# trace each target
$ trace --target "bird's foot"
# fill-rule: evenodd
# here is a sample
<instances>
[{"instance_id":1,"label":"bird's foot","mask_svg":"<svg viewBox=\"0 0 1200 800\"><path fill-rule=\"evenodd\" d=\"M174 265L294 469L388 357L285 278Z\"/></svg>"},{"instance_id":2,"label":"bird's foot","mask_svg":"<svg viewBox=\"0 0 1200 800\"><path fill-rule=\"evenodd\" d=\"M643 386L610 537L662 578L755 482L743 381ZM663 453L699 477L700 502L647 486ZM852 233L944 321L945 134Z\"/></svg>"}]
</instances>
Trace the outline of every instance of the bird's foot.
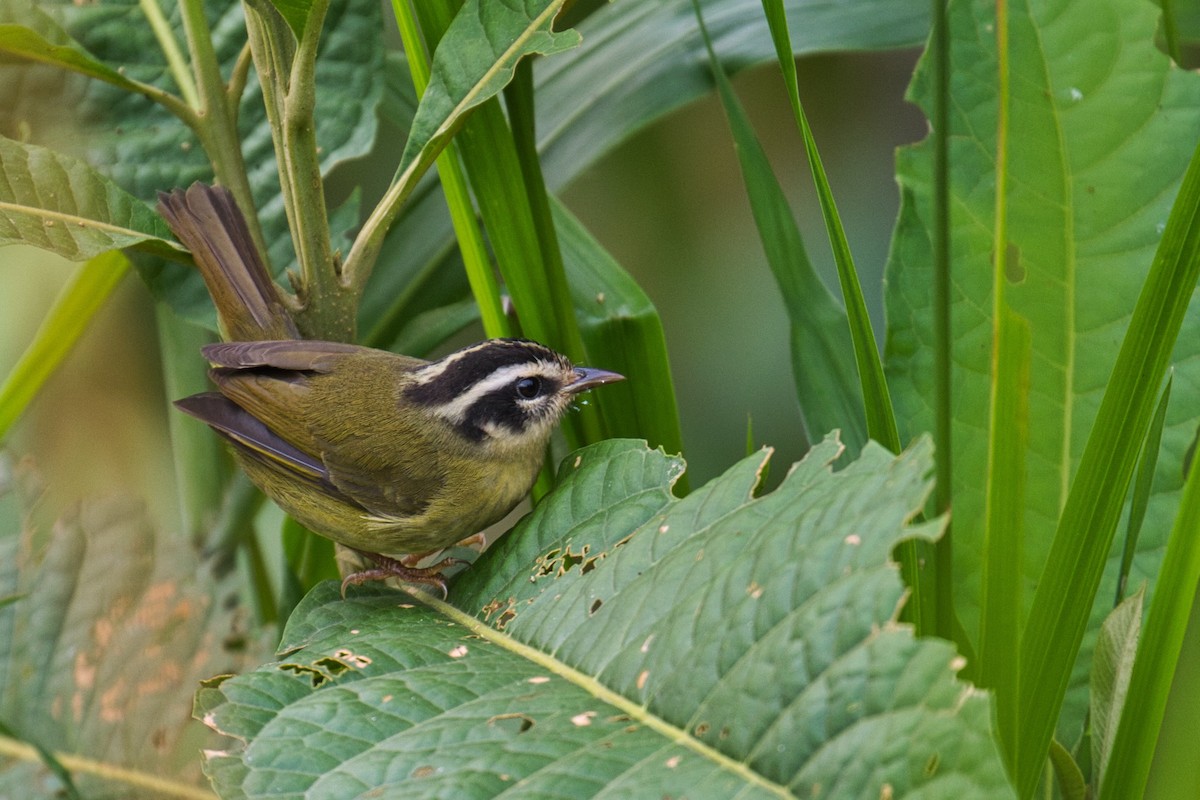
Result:
<instances>
[{"instance_id":1,"label":"bird's foot","mask_svg":"<svg viewBox=\"0 0 1200 800\"><path fill-rule=\"evenodd\" d=\"M447 582L441 571L455 565L468 563L460 559L448 558L428 567L419 568L407 566L399 560L375 553L351 548L376 564L375 568L363 570L349 574L343 580L341 586L341 595L344 600L347 587L351 585L359 585L371 581L397 578L404 582L435 587L440 591L443 601L447 596Z\"/></svg>"}]
</instances>

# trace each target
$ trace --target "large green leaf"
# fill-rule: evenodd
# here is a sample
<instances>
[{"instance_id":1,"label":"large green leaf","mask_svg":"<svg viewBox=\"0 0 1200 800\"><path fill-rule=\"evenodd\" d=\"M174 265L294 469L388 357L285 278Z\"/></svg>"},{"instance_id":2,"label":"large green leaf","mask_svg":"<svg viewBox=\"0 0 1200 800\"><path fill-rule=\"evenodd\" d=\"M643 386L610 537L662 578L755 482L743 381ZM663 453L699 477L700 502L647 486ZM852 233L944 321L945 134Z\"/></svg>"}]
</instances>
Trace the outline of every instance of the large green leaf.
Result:
<instances>
[{"instance_id":1,"label":"large green leaf","mask_svg":"<svg viewBox=\"0 0 1200 800\"><path fill-rule=\"evenodd\" d=\"M120 72L95 59L49 16L26 0L6 0L0 6L0 52L10 55L41 62L96 78L130 91L136 91L136 85Z\"/></svg>"},{"instance_id":2,"label":"large green leaf","mask_svg":"<svg viewBox=\"0 0 1200 800\"><path fill-rule=\"evenodd\" d=\"M538 63L535 74L539 93L538 128L547 179L556 188L647 124L712 91L712 82L705 64L705 52L691 0L662 0L658 2L608 3L577 26L584 45L575 51ZM880 50L921 44L929 29L929 4L907 0L858 0L844 3L809 0L788 1L787 18L796 54L849 50ZM724 71L731 76L750 66L774 60L775 52L760 0L703 0L702 12Z\"/></svg>"},{"instance_id":3,"label":"large green leaf","mask_svg":"<svg viewBox=\"0 0 1200 800\"><path fill-rule=\"evenodd\" d=\"M24 144L0 137L0 245L22 243L37 246L73 260L85 260L113 249L133 247L160 254L180 254L180 249L171 241L168 227L148 206L126 192L109 179L77 159L38 146Z\"/></svg>"},{"instance_id":4,"label":"large green leaf","mask_svg":"<svg viewBox=\"0 0 1200 800\"><path fill-rule=\"evenodd\" d=\"M140 503L126 499L87 502L56 524L52 533L30 530L20 516L29 503L0 486L0 597L16 599L0 607L0 718L9 729L55 753L74 773L74 781L87 798L203 797L196 749L214 744L210 733L189 718L195 683L215 672L243 669L265 656L265 636L248 631L246 613L233 593L228 566L199 561L184 539L158 535ZM7 759L0 773L0 795L11 797L53 796L53 781L34 762ZM7 463L0 463L0 484L8 482Z\"/></svg>"},{"instance_id":5,"label":"large green leaf","mask_svg":"<svg viewBox=\"0 0 1200 800\"><path fill-rule=\"evenodd\" d=\"M211 683L198 697L197 714L237 740L229 750L209 755L209 771L224 797L347 797L370 791L407 797L660 797L1011 797L989 729L989 700L953 677L961 662L945 642L917 639L895 617L904 589L888 554L902 537L936 535L941 525L908 526L927 494L932 451L925 440L896 459L875 445L839 474L828 469L842 448L832 439L819 444L770 496L752 498L767 457L758 453L681 501L670 495L683 463L631 440L611 440L580 450L564 462L561 486L454 585L452 606L373 588L340 600L336 583L321 584L302 602L288 624L277 661L246 675Z\"/></svg>"},{"instance_id":6,"label":"large green leaf","mask_svg":"<svg viewBox=\"0 0 1200 800\"><path fill-rule=\"evenodd\" d=\"M972 636L978 624L992 321L990 317L993 253L1005 247L1009 268L1008 302L1029 323L1032 336L1024 548L1019 567L1024 586L1023 616L1047 556L1057 521L1133 308L1200 129L1200 78L1173 68L1153 46L1155 8L1138 0L1107 0L1086 4L1047 0L1010 4L1011 131L1007 203L1008 242L993 242L997 97L993 2L964 0L950 6L953 59L950 132L954 343L954 547L958 610ZM925 143L901 152L898 167L903 203L888 270L888 367L902 429L909 435L930 428L933 354L930 309L930 148ZM1156 572L1180 486L1180 457L1198 418L1196 390L1176 389L1163 433L1163 451L1133 570L1136 581ZM1119 565L1119 550L1111 557L1059 731L1064 742L1074 743L1084 714L1087 665L1095 632L1108 607ZM1194 308L1184 321L1175 354L1176 386L1196 387L1200 374L1200 314ZM913 83L913 98L928 109L929 71L923 62Z\"/></svg>"}]
</instances>

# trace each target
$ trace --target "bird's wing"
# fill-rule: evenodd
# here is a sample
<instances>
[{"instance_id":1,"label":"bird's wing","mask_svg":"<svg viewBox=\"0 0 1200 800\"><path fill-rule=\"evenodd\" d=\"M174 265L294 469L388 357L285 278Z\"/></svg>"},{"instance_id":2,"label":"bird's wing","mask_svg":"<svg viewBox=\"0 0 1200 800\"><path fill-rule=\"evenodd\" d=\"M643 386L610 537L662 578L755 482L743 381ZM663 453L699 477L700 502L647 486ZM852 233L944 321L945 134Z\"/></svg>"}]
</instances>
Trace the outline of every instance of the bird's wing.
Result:
<instances>
[{"instance_id":1,"label":"bird's wing","mask_svg":"<svg viewBox=\"0 0 1200 800\"><path fill-rule=\"evenodd\" d=\"M322 341L284 340L276 341L223 343L206 346L202 352L215 367L210 374L223 395L247 413L268 434L251 445L272 459L283 444L307 456L309 464L320 464L320 477L336 495L384 520L419 514L445 482L436 457L414 457L409 437L423 435L409 424L397 423L398 401L390 372L398 373L427 363L420 360L368 350L357 346Z\"/></svg>"},{"instance_id":2,"label":"bird's wing","mask_svg":"<svg viewBox=\"0 0 1200 800\"><path fill-rule=\"evenodd\" d=\"M322 461L311 454L297 448L277 435L259 420L225 396L217 392L205 392L176 401L175 405L182 411L204 422L237 446L240 451L273 470L303 481L319 484L329 484L328 473Z\"/></svg>"}]
</instances>

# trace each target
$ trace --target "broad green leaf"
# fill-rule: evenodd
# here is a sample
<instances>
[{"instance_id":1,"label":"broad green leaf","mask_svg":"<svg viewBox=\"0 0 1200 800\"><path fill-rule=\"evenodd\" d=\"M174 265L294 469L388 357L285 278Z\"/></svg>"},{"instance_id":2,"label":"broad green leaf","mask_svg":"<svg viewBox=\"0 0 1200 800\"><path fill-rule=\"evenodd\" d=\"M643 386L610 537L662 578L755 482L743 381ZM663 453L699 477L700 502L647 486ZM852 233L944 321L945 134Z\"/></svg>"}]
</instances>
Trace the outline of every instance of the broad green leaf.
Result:
<instances>
[{"instance_id":1,"label":"broad green leaf","mask_svg":"<svg viewBox=\"0 0 1200 800\"><path fill-rule=\"evenodd\" d=\"M136 196L151 203L157 192L213 178L210 164L197 137L169 112L146 98L94 81L66 86L81 132L70 142L56 142L56 146L67 147ZM372 149L378 122L375 111L382 93L383 53L379 4L363 0L334 0L327 14L317 64L316 131L323 173ZM139 0L105 0L95 3L52 2L39 5L100 62L119 67L128 76L170 91L175 88L164 57L139 7ZM260 90L253 74L237 109L244 156L274 268L278 274L293 263L294 255L287 231L270 134ZM211 303L196 272L177 264L160 264L150 267L138 263L152 289L187 318L216 329ZM223 74L228 75L247 41L241 4L211 2L206 8ZM55 128L35 126L31 133L33 142L55 139ZM183 38L178 7L172 4L166 11L178 37Z\"/></svg>"},{"instance_id":2,"label":"broad green leaf","mask_svg":"<svg viewBox=\"0 0 1200 800\"><path fill-rule=\"evenodd\" d=\"M0 609L0 720L50 751L69 770L82 795L91 798L127 798L208 797L197 765L196 750L214 743L210 733L188 719L196 682L217 672L236 671L262 659L265 637L249 631L226 570L201 562L185 540L156 534L140 503L126 499L87 502L56 524L52 534L27 529L9 512L0 509L0 596L14 594L20 599ZM0 795L11 797L52 796L33 789L30 780L49 781L25 759L7 760L0 774ZM4 509L21 509L11 496L0 499Z\"/></svg>"},{"instance_id":3,"label":"broad green leaf","mask_svg":"<svg viewBox=\"0 0 1200 800\"><path fill-rule=\"evenodd\" d=\"M226 797L353 796L370 791L407 797L792 797L1012 797L989 730L989 700L953 677L961 662L946 642L916 639L895 617L904 589L887 554L904 536L936 536L941 525L908 526L929 491L930 449L925 440L897 458L870 444L859 460L836 474L828 466L842 448L832 439L818 445L771 495L752 499L767 454L756 454L681 501L670 495L683 463L629 440L610 440L578 451L563 463L560 487L461 577L451 591L454 607L374 587L341 600L335 583L319 585L298 607L284 634L279 660L249 674L212 682L197 697L197 714L235 740L229 749L210 754L208 772Z\"/></svg>"},{"instance_id":4,"label":"broad green leaf","mask_svg":"<svg viewBox=\"0 0 1200 800\"><path fill-rule=\"evenodd\" d=\"M1091 716L1091 757L1097 779L1104 775L1117 731L1122 709L1126 704L1128 687L1141 632L1145 590L1144 585L1116 607L1101 626L1092 663L1090 708Z\"/></svg>"},{"instance_id":5,"label":"broad green leaf","mask_svg":"<svg viewBox=\"0 0 1200 800\"><path fill-rule=\"evenodd\" d=\"M122 74L93 57L49 16L26 0L6 0L0 6L0 52L59 67L110 83L127 91L137 91L137 86Z\"/></svg>"},{"instance_id":6,"label":"broad green leaf","mask_svg":"<svg viewBox=\"0 0 1200 800\"><path fill-rule=\"evenodd\" d=\"M952 73L950 135L953 288L954 546L957 609L972 640L978 635L990 358L992 259L998 247L1009 252L1009 304L1029 321L1032 343L1029 398L1030 450L1026 459L1025 545L1020 564L1026 610L1049 553L1051 540L1128 322L1200 129L1200 77L1177 70L1152 45L1156 9L1140 0L1107 0L1086 4L1041 0L1010 4L1012 112L1008 183L1008 242L993 242L997 108L994 2L963 0L951 4L949 24L955 67ZM930 212L931 149L926 143L901 151L897 166L903 202L888 269L888 369L903 437L931 428L932 366ZM1160 461L1133 570L1139 576L1155 573L1181 482L1177 454ZM1057 738L1071 747L1078 737L1086 706L1085 689L1092 642L1115 589L1119 553L1111 556L1072 682ZM1199 417L1196 394L1175 389L1163 435L1164 453L1180 454ZM1200 313L1194 309L1185 319L1173 357L1179 386L1200 386ZM929 64L921 62L910 93L928 110ZM1068 603L1089 600L1059 591Z\"/></svg>"},{"instance_id":7,"label":"broad green leaf","mask_svg":"<svg viewBox=\"0 0 1200 800\"><path fill-rule=\"evenodd\" d=\"M576 47L581 39L575 31L554 32L552 26L563 0L522 3L518 6L467 0L439 42L434 55L430 82L421 98L401 160L398 174L406 172L419 155L453 132L468 111L499 93L512 78L517 61L531 54L549 55Z\"/></svg>"},{"instance_id":8,"label":"broad green leaf","mask_svg":"<svg viewBox=\"0 0 1200 800\"><path fill-rule=\"evenodd\" d=\"M705 53L691 0L661 0L657 2L621 2L605 4L577 26L584 46L536 65L535 74L539 102L537 127L549 186L559 188L602 155L651 122L711 92L712 84L704 65ZM901 0L857 0L851 3L789 2L788 21L796 54L850 50L877 50L920 45L929 30L929 3ZM727 75L776 58L760 0L704 0L702 7L715 48Z\"/></svg>"},{"instance_id":9,"label":"broad green leaf","mask_svg":"<svg viewBox=\"0 0 1200 800\"><path fill-rule=\"evenodd\" d=\"M34 338L12 370L0 384L0 440L5 439L11 426L22 413L50 375L57 369L130 266L127 258L120 252L110 251L97 256L80 266L56 299L54 304L43 320Z\"/></svg>"},{"instance_id":10,"label":"broad green leaf","mask_svg":"<svg viewBox=\"0 0 1200 800\"><path fill-rule=\"evenodd\" d=\"M178 255L182 250L171 242L168 227L148 206L84 163L53 151L0 137L0 245L22 243L49 250L71 260L85 260L111 250L135 246L147 252Z\"/></svg>"}]
</instances>

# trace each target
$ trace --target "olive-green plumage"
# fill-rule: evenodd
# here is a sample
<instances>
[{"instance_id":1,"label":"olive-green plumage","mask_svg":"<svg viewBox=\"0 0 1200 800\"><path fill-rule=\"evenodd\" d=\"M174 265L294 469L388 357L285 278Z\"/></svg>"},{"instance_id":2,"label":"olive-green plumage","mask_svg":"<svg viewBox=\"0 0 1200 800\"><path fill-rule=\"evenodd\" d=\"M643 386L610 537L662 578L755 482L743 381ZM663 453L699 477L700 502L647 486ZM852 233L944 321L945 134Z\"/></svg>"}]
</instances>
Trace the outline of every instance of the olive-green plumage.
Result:
<instances>
[{"instance_id":1,"label":"olive-green plumage","mask_svg":"<svg viewBox=\"0 0 1200 800\"><path fill-rule=\"evenodd\" d=\"M250 239L244 222L226 191L197 184L188 190L160 196L160 208L178 237L189 247L216 303L223 332L257 340L228 342L203 348L217 390L177 401L179 409L205 422L233 444L238 460L253 482L292 516L316 533L369 554L426 552L447 547L502 518L527 494L539 470L551 432L578 392L622 378L615 373L575 367L564 357L533 341L506 339L484 341L432 362L360 346L294 338L295 328ZM376 557L384 569L375 571L444 586L437 572L410 570Z\"/></svg>"}]
</instances>

